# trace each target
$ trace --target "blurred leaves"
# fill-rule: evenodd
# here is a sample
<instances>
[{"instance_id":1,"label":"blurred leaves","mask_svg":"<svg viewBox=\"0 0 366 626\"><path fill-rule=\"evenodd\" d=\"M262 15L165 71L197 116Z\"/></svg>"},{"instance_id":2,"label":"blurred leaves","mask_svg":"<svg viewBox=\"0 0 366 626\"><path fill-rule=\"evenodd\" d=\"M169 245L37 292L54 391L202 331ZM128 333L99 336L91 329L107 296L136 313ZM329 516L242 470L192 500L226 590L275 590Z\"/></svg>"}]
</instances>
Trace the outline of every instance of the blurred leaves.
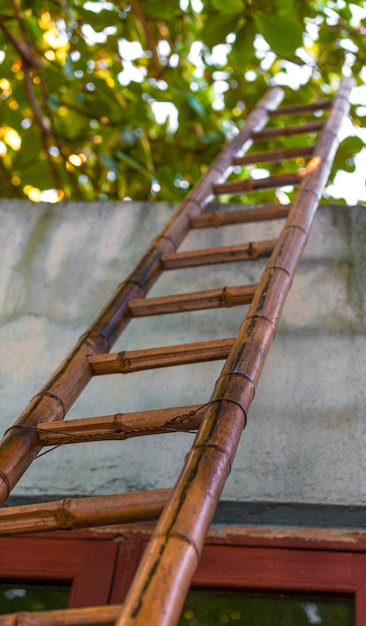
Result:
<instances>
[{"instance_id":1,"label":"blurred leaves","mask_svg":"<svg viewBox=\"0 0 366 626\"><path fill-rule=\"evenodd\" d=\"M39 200L45 197L42 191L49 190L53 199L151 199L180 200L196 181L268 87L277 84L284 85L288 103L332 96L338 85L343 71L353 72L359 85L363 85L366 56L363 0L344 4L319 0L264 0L258 4L248 0L202 0L202 6L189 0L132 0L128 3L111 0L16 0L10 3L0 0L0 164L2 176L1 195ZM350 137L341 144L335 165L339 170L354 171L353 157L364 145L359 137ZM353 109L354 122L361 127L365 125L364 107L356 105ZM355 7L361 11L358 23ZM283 144L292 145L290 136ZM299 140L305 144L310 140L306 137Z\"/></svg>"}]
</instances>

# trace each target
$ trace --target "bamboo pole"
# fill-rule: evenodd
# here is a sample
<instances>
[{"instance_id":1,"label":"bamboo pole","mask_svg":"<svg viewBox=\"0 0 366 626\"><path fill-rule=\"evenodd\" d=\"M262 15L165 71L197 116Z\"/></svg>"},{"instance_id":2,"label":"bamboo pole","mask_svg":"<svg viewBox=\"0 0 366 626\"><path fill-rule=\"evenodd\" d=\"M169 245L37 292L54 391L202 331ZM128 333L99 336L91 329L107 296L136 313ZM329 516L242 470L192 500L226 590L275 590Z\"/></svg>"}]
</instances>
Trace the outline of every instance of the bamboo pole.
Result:
<instances>
[{"instance_id":1,"label":"bamboo pole","mask_svg":"<svg viewBox=\"0 0 366 626\"><path fill-rule=\"evenodd\" d=\"M181 252L166 254L162 255L161 259L164 269L176 269L222 263L228 263L238 261L251 261L270 256L278 240L267 240L265 241L253 242L231 246L224 246L217 248L202 249L193 251Z\"/></svg>"},{"instance_id":2,"label":"bamboo pole","mask_svg":"<svg viewBox=\"0 0 366 626\"><path fill-rule=\"evenodd\" d=\"M190 219L191 228L195 229L211 227L218 227L226 225L249 223L284 218L288 215L291 205L272 204L265 207L235 210L226 213L219 211L210 214L208 213Z\"/></svg>"},{"instance_id":3,"label":"bamboo pole","mask_svg":"<svg viewBox=\"0 0 366 626\"><path fill-rule=\"evenodd\" d=\"M118 288L108 303L38 394L31 401L15 423L26 428L8 430L0 443L0 503L5 501L12 489L40 451L40 442L35 427L41 422L51 422L63 420L68 410L88 383L92 376L88 360L89 356L108 352L130 320L128 303L131 299L144 297L162 271L161 255L176 250L189 230L189 221L192 216L199 214L212 195L212 187L219 177L224 179L233 158L239 151L248 149L252 142L252 133L261 129L267 122L270 110L277 107L284 95L281 88L273 88L266 93L252 112L238 135L219 155L200 181L179 206L166 226L152 243L144 256L126 280Z\"/></svg>"},{"instance_id":4,"label":"bamboo pole","mask_svg":"<svg viewBox=\"0 0 366 626\"><path fill-rule=\"evenodd\" d=\"M69 530L153 520L158 518L161 513L170 493L169 489L154 490L112 495L81 498L67 498L57 501L10 507L4 507L0 509L0 536L56 530Z\"/></svg>"},{"instance_id":5,"label":"bamboo pole","mask_svg":"<svg viewBox=\"0 0 366 626\"><path fill-rule=\"evenodd\" d=\"M245 156L236 157L233 161L233 165L246 165L271 162L280 162L293 159L300 157L311 156L315 146L309 146L301 147L299 146L294 148L280 149L269 151L265 151L257 153L252 153Z\"/></svg>"},{"instance_id":6,"label":"bamboo pole","mask_svg":"<svg viewBox=\"0 0 366 626\"><path fill-rule=\"evenodd\" d=\"M74 443L82 443L91 441L122 440L134 437L157 434L164 434L179 431L184 432L197 429L200 425L202 404L192 405L140 412L124 413L118 413L114 415L78 419L52 423L39 424L37 428L39 440L43 446L56 446Z\"/></svg>"},{"instance_id":7,"label":"bamboo pole","mask_svg":"<svg viewBox=\"0 0 366 626\"><path fill-rule=\"evenodd\" d=\"M117 626L142 626L148 623L158 626L174 626L177 622L204 543L205 537L231 466L262 367L279 322L281 312L310 229L322 192L327 180L338 143L337 135L342 122L349 109L349 96L353 83L353 79L344 79L335 100L326 124L317 144L312 163L299 189L278 243L263 274L255 297L216 385L202 423L179 479L175 486L141 562L133 584L127 596Z\"/></svg>"},{"instance_id":8,"label":"bamboo pole","mask_svg":"<svg viewBox=\"0 0 366 626\"><path fill-rule=\"evenodd\" d=\"M226 358L229 353L234 341L234 338L199 342L132 351L126 351L104 355L97 355L89 358L89 363L94 376L122 373L124 374L139 371L158 368L182 365L222 359Z\"/></svg>"},{"instance_id":9,"label":"bamboo pole","mask_svg":"<svg viewBox=\"0 0 366 626\"><path fill-rule=\"evenodd\" d=\"M214 185L214 191L215 195L226 194L230 193L231 194L247 192L264 189L280 187L288 185L295 185L299 184L303 176L303 171L297 171L299 172L269 176L264 178L256 179L234 180L219 184Z\"/></svg>"},{"instance_id":10,"label":"bamboo pole","mask_svg":"<svg viewBox=\"0 0 366 626\"><path fill-rule=\"evenodd\" d=\"M262 131L252 133L253 140L256 141L268 140L284 136L291 136L297 134L304 134L318 132L322 129L324 125L324 121L314 121L303 124L293 125L283 127L267 128Z\"/></svg>"},{"instance_id":11,"label":"bamboo pole","mask_svg":"<svg viewBox=\"0 0 366 626\"><path fill-rule=\"evenodd\" d=\"M199 310L236 306L242 304L249 304L252 300L255 290L256 284L242 286L232 287L227 286L221 289L218 289L167 296L144 299L137 299L130 301L129 305L130 313L133 318L137 317L176 313Z\"/></svg>"},{"instance_id":12,"label":"bamboo pole","mask_svg":"<svg viewBox=\"0 0 366 626\"><path fill-rule=\"evenodd\" d=\"M0 615L0 626L112 626L115 622L122 609L122 605L105 606L86 608L56 610L50 611L21 612L4 615Z\"/></svg>"},{"instance_id":13,"label":"bamboo pole","mask_svg":"<svg viewBox=\"0 0 366 626\"><path fill-rule=\"evenodd\" d=\"M321 111L322 110L331 108L332 101L328 100L306 104L287 105L280 107L274 111L270 111L270 117L282 116L284 115L301 113Z\"/></svg>"}]
</instances>

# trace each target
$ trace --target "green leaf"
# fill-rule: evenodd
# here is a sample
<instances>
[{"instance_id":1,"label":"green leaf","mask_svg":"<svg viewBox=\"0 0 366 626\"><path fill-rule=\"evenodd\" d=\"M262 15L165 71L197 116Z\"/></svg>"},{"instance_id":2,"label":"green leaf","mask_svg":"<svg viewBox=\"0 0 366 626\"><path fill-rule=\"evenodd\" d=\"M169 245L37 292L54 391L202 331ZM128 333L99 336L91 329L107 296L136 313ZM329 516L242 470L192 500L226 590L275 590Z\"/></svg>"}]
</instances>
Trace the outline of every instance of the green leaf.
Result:
<instances>
[{"instance_id":1,"label":"green leaf","mask_svg":"<svg viewBox=\"0 0 366 626\"><path fill-rule=\"evenodd\" d=\"M14 163L14 170L23 170L29 167L34 167L34 155L41 153L43 147L40 134L33 126L22 133L22 141L21 148L17 154Z\"/></svg>"},{"instance_id":2,"label":"green leaf","mask_svg":"<svg viewBox=\"0 0 366 626\"><path fill-rule=\"evenodd\" d=\"M216 10L225 15L229 15L236 14L243 12L244 8L242 0L212 0L212 5Z\"/></svg>"},{"instance_id":3,"label":"green leaf","mask_svg":"<svg viewBox=\"0 0 366 626\"><path fill-rule=\"evenodd\" d=\"M172 15L180 12L177 7L172 7L170 2L169 4L166 0L146 0L143 2L140 1L140 7L145 15L152 18L161 19L166 19L168 20L172 18Z\"/></svg>"},{"instance_id":4,"label":"green leaf","mask_svg":"<svg viewBox=\"0 0 366 626\"><path fill-rule=\"evenodd\" d=\"M302 34L303 36L303 26L297 21L291 17L286 15L268 15L258 11L254 16L255 23L259 31L276 54L283 57L291 57L295 55L296 49L303 45Z\"/></svg>"},{"instance_id":5,"label":"green leaf","mask_svg":"<svg viewBox=\"0 0 366 626\"><path fill-rule=\"evenodd\" d=\"M111 10L103 9L97 13L93 11L88 10L82 7L78 7L78 11L83 18L83 21L91 26L96 32L100 32L109 26L115 26L118 18L117 14L115 9Z\"/></svg>"},{"instance_id":6,"label":"green leaf","mask_svg":"<svg viewBox=\"0 0 366 626\"><path fill-rule=\"evenodd\" d=\"M154 180L154 176L145 168L137 161L125 153L121 151L117 151L116 155L115 155L119 160L123 161L129 165L132 169L136 170L142 174L148 179L152 181Z\"/></svg>"},{"instance_id":7,"label":"green leaf","mask_svg":"<svg viewBox=\"0 0 366 626\"><path fill-rule=\"evenodd\" d=\"M360 152L365 146L364 142L359 137L355 136L351 136L346 138L340 143L333 166L333 170L337 170L341 169L348 172L353 172L355 169L354 156Z\"/></svg>"},{"instance_id":8,"label":"green leaf","mask_svg":"<svg viewBox=\"0 0 366 626\"><path fill-rule=\"evenodd\" d=\"M203 116L207 115L204 107L201 101L193 94L188 94L188 98L187 99L188 103L192 110L199 114L199 115Z\"/></svg>"},{"instance_id":9,"label":"green leaf","mask_svg":"<svg viewBox=\"0 0 366 626\"><path fill-rule=\"evenodd\" d=\"M201 31L200 36L201 40L208 46L211 48L215 45L221 43L225 40L226 35L236 30L237 24L237 17L220 15L216 15L207 19Z\"/></svg>"},{"instance_id":10,"label":"green leaf","mask_svg":"<svg viewBox=\"0 0 366 626\"><path fill-rule=\"evenodd\" d=\"M231 56L235 62L244 66L250 61L254 59L255 57L254 39L256 32L255 25L253 20L248 20L239 30L236 36L236 39L232 46Z\"/></svg>"}]
</instances>

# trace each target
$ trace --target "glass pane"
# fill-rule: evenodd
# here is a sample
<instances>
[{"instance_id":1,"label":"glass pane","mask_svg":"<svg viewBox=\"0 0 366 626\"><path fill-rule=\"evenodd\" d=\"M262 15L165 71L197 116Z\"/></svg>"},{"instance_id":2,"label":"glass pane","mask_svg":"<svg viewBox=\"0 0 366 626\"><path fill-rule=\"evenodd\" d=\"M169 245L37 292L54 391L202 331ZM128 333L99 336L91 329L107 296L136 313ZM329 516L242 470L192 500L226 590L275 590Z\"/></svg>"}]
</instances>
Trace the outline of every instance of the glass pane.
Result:
<instances>
[{"instance_id":1,"label":"glass pane","mask_svg":"<svg viewBox=\"0 0 366 626\"><path fill-rule=\"evenodd\" d=\"M4 583L0 582L0 614L10 613L20 611L38 611L67 608L70 593L71 589L71 585L64 584L46 585L34 583L22 583L17 581L12 583Z\"/></svg>"},{"instance_id":2,"label":"glass pane","mask_svg":"<svg viewBox=\"0 0 366 626\"><path fill-rule=\"evenodd\" d=\"M328 626L354 626L354 603L353 598L283 594L267 594L255 593L193 590L189 592L178 626L221 626L226 624L232 626L307 626L311 625Z\"/></svg>"}]
</instances>

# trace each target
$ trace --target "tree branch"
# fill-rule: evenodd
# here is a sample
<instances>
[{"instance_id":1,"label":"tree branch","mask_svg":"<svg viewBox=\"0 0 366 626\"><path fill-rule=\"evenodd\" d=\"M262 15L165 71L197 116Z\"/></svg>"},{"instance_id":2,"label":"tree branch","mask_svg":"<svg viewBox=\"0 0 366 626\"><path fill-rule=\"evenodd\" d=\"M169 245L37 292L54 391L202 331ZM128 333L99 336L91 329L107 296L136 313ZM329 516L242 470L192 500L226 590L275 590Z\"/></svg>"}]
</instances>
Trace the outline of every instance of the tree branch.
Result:
<instances>
[{"instance_id":1,"label":"tree branch","mask_svg":"<svg viewBox=\"0 0 366 626\"><path fill-rule=\"evenodd\" d=\"M137 0L131 0L130 3L131 9L142 28L145 35L148 47L152 54L152 59L155 70L158 78L162 72L162 67L160 63L156 48L155 41L147 22L140 8Z\"/></svg>"}]
</instances>

